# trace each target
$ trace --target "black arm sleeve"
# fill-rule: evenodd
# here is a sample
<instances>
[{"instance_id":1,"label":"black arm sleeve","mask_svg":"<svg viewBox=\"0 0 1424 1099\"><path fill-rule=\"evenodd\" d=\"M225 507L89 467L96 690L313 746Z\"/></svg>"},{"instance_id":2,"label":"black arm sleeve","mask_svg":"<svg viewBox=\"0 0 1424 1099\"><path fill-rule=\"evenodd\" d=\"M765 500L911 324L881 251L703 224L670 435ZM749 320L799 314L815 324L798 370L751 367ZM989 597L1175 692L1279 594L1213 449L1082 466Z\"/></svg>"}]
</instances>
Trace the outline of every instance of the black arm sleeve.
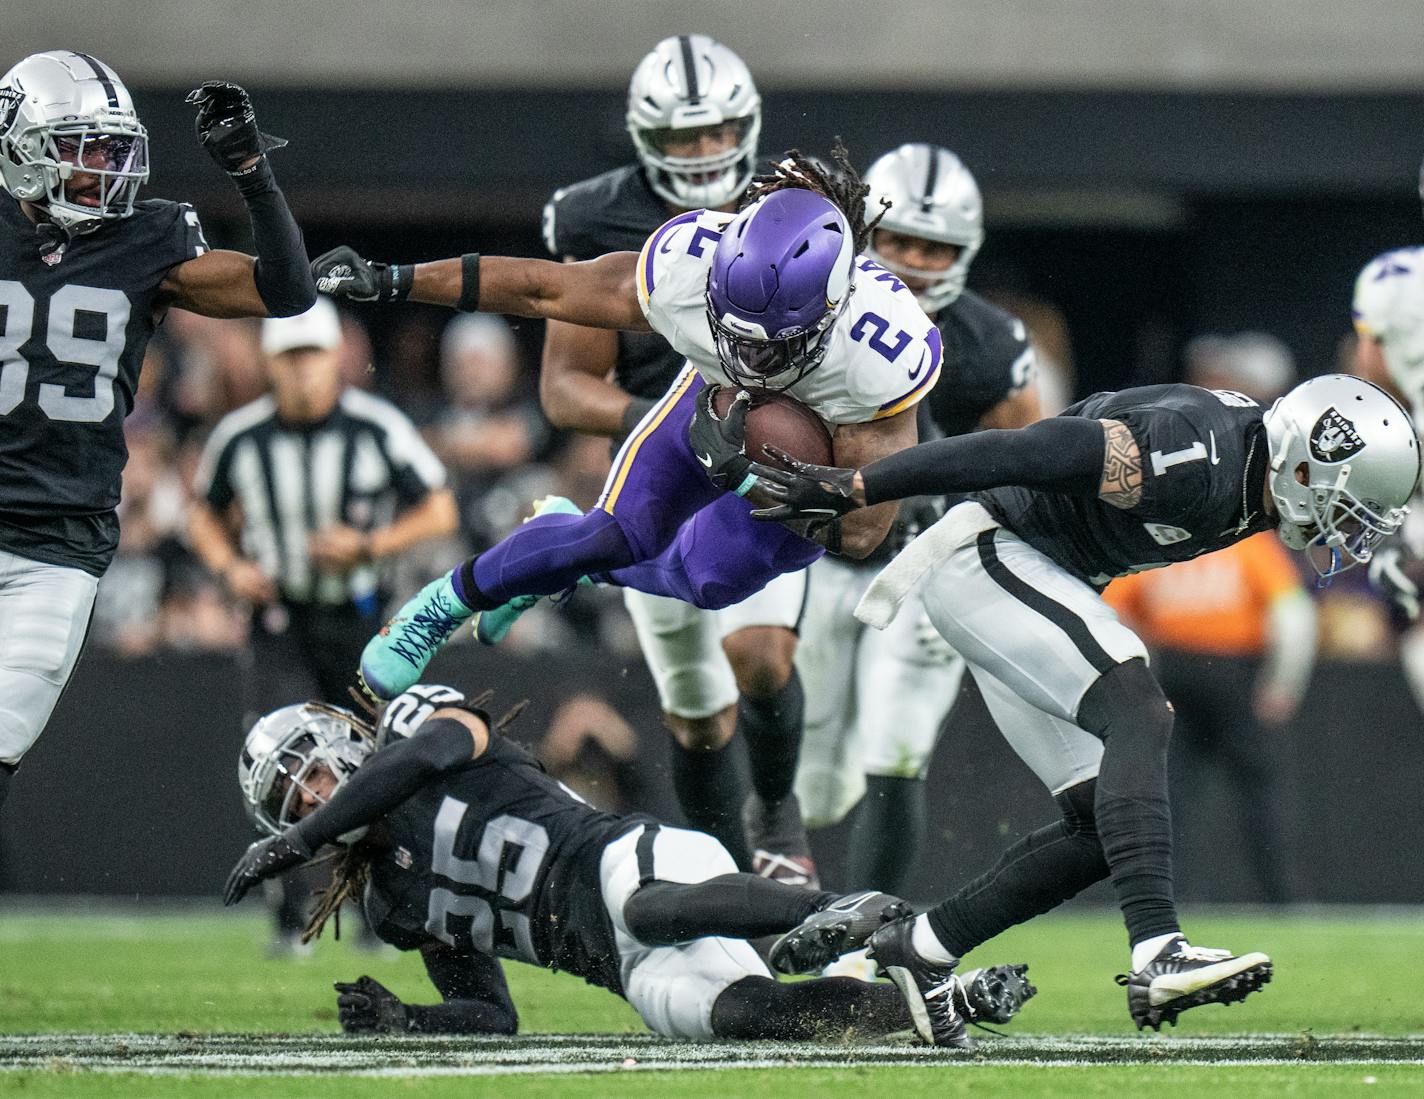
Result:
<instances>
[{"instance_id":1,"label":"black arm sleeve","mask_svg":"<svg viewBox=\"0 0 1424 1099\"><path fill-rule=\"evenodd\" d=\"M302 235L264 157L253 172L238 184L249 213L257 256L254 277L257 290L270 315L278 317L291 316L304 312L315 303L317 294Z\"/></svg>"},{"instance_id":2,"label":"black arm sleeve","mask_svg":"<svg viewBox=\"0 0 1424 1099\"><path fill-rule=\"evenodd\" d=\"M357 828L370 824L398 806L435 776L470 762L473 752L471 733L466 725L452 718L435 718L425 722L414 736L392 743L374 753L326 803L293 827L312 852Z\"/></svg>"},{"instance_id":3,"label":"black arm sleeve","mask_svg":"<svg viewBox=\"0 0 1424 1099\"><path fill-rule=\"evenodd\" d=\"M437 1005L407 1005L410 1030L414 1032L454 1034L516 1034L518 1026L517 1012L509 993L501 965L497 959L481 954L464 954L448 949L421 950L427 973L445 1000Z\"/></svg>"},{"instance_id":4,"label":"black arm sleeve","mask_svg":"<svg viewBox=\"0 0 1424 1099\"><path fill-rule=\"evenodd\" d=\"M959 493L1012 485L1090 496L1098 494L1104 467L1104 430L1099 420L1070 416L1050 418L1017 430L990 430L938 440L906 449L869 465L861 471L867 505L919 495Z\"/></svg>"}]
</instances>

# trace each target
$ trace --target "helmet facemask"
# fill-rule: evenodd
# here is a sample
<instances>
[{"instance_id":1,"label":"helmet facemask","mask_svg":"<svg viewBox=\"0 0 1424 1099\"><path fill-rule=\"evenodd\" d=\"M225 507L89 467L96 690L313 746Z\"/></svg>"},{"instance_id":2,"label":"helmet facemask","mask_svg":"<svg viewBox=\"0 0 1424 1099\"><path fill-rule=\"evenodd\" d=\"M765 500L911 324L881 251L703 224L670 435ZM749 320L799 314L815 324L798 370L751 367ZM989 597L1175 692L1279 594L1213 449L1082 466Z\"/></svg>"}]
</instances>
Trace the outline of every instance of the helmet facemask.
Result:
<instances>
[{"instance_id":1,"label":"helmet facemask","mask_svg":"<svg viewBox=\"0 0 1424 1099\"><path fill-rule=\"evenodd\" d=\"M149 178L148 141L145 128L130 114L114 112L114 116L26 126L0 139L0 171L11 194L42 209L53 223L76 234L91 231L105 222L131 216L138 189ZM93 205L71 196L72 182L91 176L97 181L92 191Z\"/></svg>"},{"instance_id":2,"label":"helmet facemask","mask_svg":"<svg viewBox=\"0 0 1424 1099\"><path fill-rule=\"evenodd\" d=\"M752 177L761 121L758 113L717 123L681 128L629 129L636 148L648 172L650 187L664 200L682 209L717 208L733 202L744 192ZM729 149L703 156L675 156L665 150L696 139L698 132L731 127L733 142Z\"/></svg>"},{"instance_id":3,"label":"helmet facemask","mask_svg":"<svg viewBox=\"0 0 1424 1099\"><path fill-rule=\"evenodd\" d=\"M244 799L256 826L274 836L297 822L302 792L323 804L329 799L314 788L312 781L319 768L327 770L334 778L331 794L340 788L374 750L374 745L353 726L348 725L337 715L301 706L283 708L260 721L248 735L239 766ZM353 843L365 833L363 829L339 837L341 843Z\"/></svg>"},{"instance_id":4,"label":"helmet facemask","mask_svg":"<svg viewBox=\"0 0 1424 1099\"><path fill-rule=\"evenodd\" d=\"M1271 491L1281 515L1280 537L1287 546L1303 551L1320 580L1327 580L1371 559L1375 548L1387 537L1399 529L1408 511L1407 507L1383 508L1376 502L1362 500L1349 490L1350 465L1339 468L1333 481L1315 479L1303 484L1297 478L1295 469L1288 472L1298 491L1279 492L1277 488L1278 474L1274 468L1271 473Z\"/></svg>"},{"instance_id":5,"label":"helmet facemask","mask_svg":"<svg viewBox=\"0 0 1424 1099\"><path fill-rule=\"evenodd\" d=\"M740 384L779 391L789 389L820 364L828 349L828 338L835 321L845 312L853 287L814 324L807 328L785 332L773 337L764 334L760 325L742 323L732 314L719 318L708 296L707 316L720 364L728 376Z\"/></svg>"}]
</instances>

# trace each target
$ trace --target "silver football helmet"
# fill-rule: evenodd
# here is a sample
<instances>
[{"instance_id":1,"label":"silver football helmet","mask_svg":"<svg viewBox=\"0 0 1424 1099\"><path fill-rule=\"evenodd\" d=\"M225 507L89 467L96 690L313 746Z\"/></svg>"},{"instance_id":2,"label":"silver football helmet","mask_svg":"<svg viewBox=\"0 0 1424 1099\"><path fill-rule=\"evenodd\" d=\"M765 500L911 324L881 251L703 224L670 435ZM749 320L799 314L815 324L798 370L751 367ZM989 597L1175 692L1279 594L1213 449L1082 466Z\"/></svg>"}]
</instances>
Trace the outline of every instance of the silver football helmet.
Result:
<instances>
[{"instance_id":1,"label":"silver football helmet","mask_svg":"<svg viewBox=\"0 0 1424 1099\"><path fill-rule=\"evenodd\" d=\"M299 819L293 814L299 790L308 790L307 781L316 767L326 767L335 777L338 790L375 749L374 743L359 727L354 715L340 708L301 703L280 708L257 721L247 735L238 762L238 780L249 815L259 828L275 836ZM365 833L364 829L341 836L341 842L353 843Z\"/></svg>"},{"instance_id":2,"label":"silver football helmet","mask_svg":"<svg viewBox=\"0 0 1424 1099\"><path fill-rule=\"evenodd\" d=\"M1369 560L1380 541L1400 528L1407 513L1406 503L1415 492L1421 472L1420 447L1409 414L1382 389L1358 377L1333 373L1306 381L1279 398L1263 416L1269 449L1268 486L1280 515L1279 537L1292 549L1305 550L1318 574L1324 579Z\"/></svg>"},{"instance_id":3,"label":"silver football helmet","mask_svg":"<svg viewBox=\"0 0 1424 1099\"><path fill-rule=\"evenodd\" d=\"M12 196L40 207L55 224L72 233L89 232L107 221L130 216L138 188L149 178L148 135L138 119L130 93L111 68L89 55L60 49L28 56L0 77L0 181Z\"/></svg>"},{"instance_id":4,"label":"silver football helmet","mask_svg":"<svg viewBox=\"0 0 1424 1099\"><path fill-rule=\"evenodd\" d=\"M907 143L875 160L863 179L870 190L866 211L873 217L886 199L891 203L877 226L901 234L958 246L961 252L953 265L943 272L914 269L890 262L877 253L872 243L868 253L879 263L896 274L927 280L929 285L916 296L925 312L932 315L958 298L964 289L969 268L984 240L982 196L972 174L952 151L939 146L923 143Z\"/></svg>"},{"instance_id":5,"label":"silver football helmet","mask_svg":"<svg viewBox=\"0 0 1424 1099\"><path fill-rule=\"evenodd\" d=\"M653 190L666 201L682 209L715 208L730 203L744 191L753 174L761 125L761 100L748 68L732 50L703 34L666 37L639 63L630 80L626 124ZM665 150L688 137L687 131L720 124L736 126L736 140L730 149L703 156L672 156Z\"/></svg>"}]
</instances>

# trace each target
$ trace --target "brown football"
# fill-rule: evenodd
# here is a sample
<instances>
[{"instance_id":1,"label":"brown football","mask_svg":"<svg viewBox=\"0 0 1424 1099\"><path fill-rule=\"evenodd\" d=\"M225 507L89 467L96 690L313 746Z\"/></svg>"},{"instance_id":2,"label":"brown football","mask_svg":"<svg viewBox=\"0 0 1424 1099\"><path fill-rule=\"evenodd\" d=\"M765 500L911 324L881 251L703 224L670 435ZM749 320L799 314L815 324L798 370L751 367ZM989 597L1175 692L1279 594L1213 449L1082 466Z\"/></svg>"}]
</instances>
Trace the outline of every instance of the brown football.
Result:
<instances>
[{"instance_id":1,"label":"brown football","mask_svg":"<svg viewBox=\"0 0 1424 1099\"><path fill-rule=\"evenodd\" d=\"M831 436L824 422L810 407L781 392L745 386L751 397L751 406L746 419L746 455L754 460L773 465L780 465L762 448L769 443L802 462L819 465L831 465L833 454ZM724 416L739 390L735 387L722 386L714 397L713 406L718 416Z\"/></svg>"}]
</instances>

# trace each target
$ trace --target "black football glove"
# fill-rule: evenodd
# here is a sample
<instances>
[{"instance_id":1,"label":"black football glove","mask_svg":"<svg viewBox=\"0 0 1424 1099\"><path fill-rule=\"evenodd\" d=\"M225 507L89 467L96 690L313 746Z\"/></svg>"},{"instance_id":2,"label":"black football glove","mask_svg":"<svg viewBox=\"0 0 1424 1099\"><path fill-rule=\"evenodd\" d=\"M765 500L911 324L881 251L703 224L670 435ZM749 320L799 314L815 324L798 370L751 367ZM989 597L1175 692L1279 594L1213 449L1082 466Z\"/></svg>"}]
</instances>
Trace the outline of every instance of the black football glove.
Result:
<instances>
[{"instance_id":1,"label":"black football glove","mask_svg":"<svg viewBox=\"0 0 1424 1099\"><path fill-rule=\"evenodd\" d=\"M1418 585L1411 579L1404 568L1407 558L1405 551L1395 546L1387 546L1374 552L1367 567L1370 583L1402 610L1411 622L1420 619L1420 593Z\"/></svg>"},{"instance_id":2,"label":"black football glove","mask_svg":"<svg viewBox=\"0 0 1424 1099\"><path fill-rule=\"evenodd\" d=\"M248 93L238 85L223 81L208 81L188 94L185 101L199 107L195 124L198 140L223 170L238 179L254 170L256 166L242 167L254 157L262 158L266 152L287 145L288 140L263 133L258 129Z\"/></svg>"},{"instance_id":3,"label":"black football glove","mask_svg":"<svg viewBox=\"0 0 1424 1099\"><path fill-rule=\"evenodd\" d=\"M410 292L409 264L404 267L367 260L350 247L342 245L327 252L311 262L311 271L319 292L330 296L364 302L375 301L383 302L403 300Z\"/></svg>"},{"instance_id":4,"label":"black football glove","mask_svg":"<svg viewBox=\"0 0 1424 1099\"><path fill-rule=\"evenodd\" d=\"M838 517L863 506L853 498L856 470L804 463L768 444L765 451L787 468L783 469L752 462L751 468L762 497L778 501L773 505L752 511L753 518L769 521L784 521L790 519L829 519Z\"/></svg>"},{"instance_id":5,"label":"black football glove","mask_svg":"<svg viewBox=\"0 0 1424 1099\"><path fill-rule=\"evenodd\" d=\"M688 429L688 440L696 458L703 467L712 483L718 488L744 496L756 485L756 478L751 475L752 464L745 454L745 420L750 407L750 395L744 390L738 392L724 418L718 418L713 403L721 386L707 386L697 399L695 412Z\"/></svg>"},{"instance_id":6,"label":"black football glove","mask_svg":"<svg viewBox=\"0 0 1424 1099\"><path fill-rule=\"evenodd\" d=\"M335 982L334 987L338 994L338 1009L340 1024L347 1034L404 1033L410 1029L409 1011L397 996L370 976L363 975L354 982Z\"/></svg>"},{"instance_id":7,"label":"black football glove","mask_svg":"<svg viewBox=\"0 0 1424 1099\"><path fill-rule=\"evenodd\" d=\"M309 860L313 853L292 828L279 835L255 842L249 847L230 873L224 888L223 903L228 906L238 903L253 885Z\"/></svg>"}]
</instances>

